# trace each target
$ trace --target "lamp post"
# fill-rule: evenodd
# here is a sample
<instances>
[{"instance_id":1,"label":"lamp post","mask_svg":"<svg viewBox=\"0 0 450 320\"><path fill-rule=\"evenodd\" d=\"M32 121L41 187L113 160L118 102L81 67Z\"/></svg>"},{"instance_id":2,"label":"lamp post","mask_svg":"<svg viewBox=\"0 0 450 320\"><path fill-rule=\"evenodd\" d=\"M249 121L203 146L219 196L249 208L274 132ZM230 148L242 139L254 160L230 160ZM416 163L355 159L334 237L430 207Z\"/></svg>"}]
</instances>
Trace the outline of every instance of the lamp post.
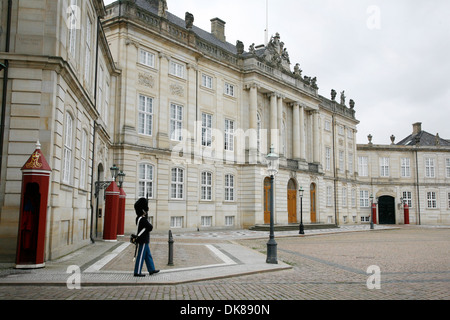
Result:
<instances>
[{"instance_id":1,"label":"lamp post","mask_svg":"<svg viewBox=\"0 0 450 320\"><path fill-rule=\"evenodd\" d=\"M273 145L269 153L266 157L268 168L268 172L270 176L270 182L271 186L270 191L270 233L269 240L267 244L267 256L266 263L277 264L277 244L274 238L274 178L278 171L278 161L279 157L274 151Z\"/></svg>"},{"instance_id":2,"label":"lamp post","mask_svg":"<svg viewBox=\"0 0 450 320\"><path fill-rule=\"evenodd\" d=\"M304 191L301 186L299 190L300 200L300 219L299 234L304 234L304 228L302 216L302 203L303 193Z\"/></svg>"}]
</instances>

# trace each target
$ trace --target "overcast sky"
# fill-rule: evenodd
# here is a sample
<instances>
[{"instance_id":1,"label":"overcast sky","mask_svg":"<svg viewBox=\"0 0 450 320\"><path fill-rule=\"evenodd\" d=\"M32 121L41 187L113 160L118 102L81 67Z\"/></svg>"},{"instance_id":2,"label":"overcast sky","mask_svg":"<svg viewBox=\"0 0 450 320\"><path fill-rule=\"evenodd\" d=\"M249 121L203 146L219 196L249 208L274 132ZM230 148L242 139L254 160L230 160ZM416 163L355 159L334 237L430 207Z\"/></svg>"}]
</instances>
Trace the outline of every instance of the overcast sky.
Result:
<instances>
[{"instance_id":1,"label":"overcast sky","mask_svg":"<svg viewBox=\"0 0 450 320\"><path fill-rule=\"evenodd\" d=\"M320 95L329 98L331 89L335 89L338 93L345 90L347 102L351 99L355 100L356 117L359 121L357 138L359 143L367 143L367 135L372 134L374 144L389 144L391 134L396 135L396 143L412 133L412 123L422 122L422 129L433 134L439 133L441 138L450 139L450 18L450 1L444 0L268 0L269 37L278 32L289 53L292 68L299 62L304 75L317 77ZM266 16L266 0L167 0L169 12L183 18L187 10L194 15L194 25L210 32L210 19L218 17L226 22L226 37L228 42L235 44L237 39L243 41L246 52L251 44L263 44L265 40ZM105 5L114 0L104 0Z\"/></svg>"}]
</instances>

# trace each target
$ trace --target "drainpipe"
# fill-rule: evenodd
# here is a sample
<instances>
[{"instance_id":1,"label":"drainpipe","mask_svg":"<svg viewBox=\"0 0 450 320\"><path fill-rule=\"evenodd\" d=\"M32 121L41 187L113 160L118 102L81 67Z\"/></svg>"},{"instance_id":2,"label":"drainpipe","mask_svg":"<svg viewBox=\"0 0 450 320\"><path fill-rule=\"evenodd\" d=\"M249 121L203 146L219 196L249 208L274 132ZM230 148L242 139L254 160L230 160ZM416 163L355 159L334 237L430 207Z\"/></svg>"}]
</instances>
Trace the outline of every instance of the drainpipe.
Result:
<instances>
[{"instance_id":1,"label":"drainpipe","mask_svg":"<svg viewBox=\"0 0 450 320\"><path fill-rule=\"evenodd\" d=\"M91 243L95 243L93 235L93 222L94 216L93 195L94 181L95 147L96 132L97 128L97 123L94 119L93 138L92 160L91 173L91 202L90 206L91 214L90 237ZM99 39L99 35L101 28L101 24L100 19L98 16L97 21L96 45L95 69L94 90L94 100L95 110L97 110L97 87L98 69ZM97 210L96 209L95 214L96 217Z\"/></svg>"},{"instance_id":2,"label":"drainpipe","mask_svg":"<svg viewBox=\"0 0 450 320\"><path fill-rule=\"evenodd\" d=\"M4 64L3 89L2 95L1 118L0 127L1 125L0 134L0 178L1 176L2 167L3 161L3 145L5 130L6 106L7 92L8 82L8 78L9 60L5 59ZM7 17L6 43L5 48L5 52L10 52L10 45L11 23L12 0L8 0Z\"/></svg>"}]
</instances>

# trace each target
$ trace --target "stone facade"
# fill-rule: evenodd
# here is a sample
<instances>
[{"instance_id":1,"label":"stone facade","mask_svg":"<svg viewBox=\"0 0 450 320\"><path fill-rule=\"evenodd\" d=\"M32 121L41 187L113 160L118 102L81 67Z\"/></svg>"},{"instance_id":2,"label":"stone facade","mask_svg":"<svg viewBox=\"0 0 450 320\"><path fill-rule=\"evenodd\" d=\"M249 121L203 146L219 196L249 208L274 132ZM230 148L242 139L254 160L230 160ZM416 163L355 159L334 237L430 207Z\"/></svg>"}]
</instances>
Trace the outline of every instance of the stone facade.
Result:
<instances>
[{"instance_id":1,"label":"stone facade","mask_svg":"<svg viewBox=\"0 0 450 320\"><path fill-rule=\"evenodd\" d=\"M2 125L3 143L0 192L0 224L1 256L15 256L21 192L21 167L34 150L37 141L41 142L41 150L52 168L47 216L46 259L61 256L88 243L91 235L92 176L93 168L102 163L106 168L111 160L112 128L109 124L114 122L115 110L110 107L115 105L114 96L109 92L115 92L119 73L115 66L103 33L98 27L98 17L105 14L103 2L96 0L89 1L26 0L13 2L8 8L8 1L1 1L2 29L10 31L1 33L1 47L0 58L8 66L2 73L3 82L6 86L2 111L5 121ZM94 174L96 180L97 170Z\"/></svg>"},{"instance_id":2,"label":"stone facade","mask_svg":"<svg viewBox=\"0 0 450 320\"><path fill-rule=\"evenodd\" d=\"M127 195L126 202L125 234L135 230L134 202L141 197L148 197L152 222L156 230L222 228L246 228L268 222L268 177L265 157L272 146L280 156L279 169L275 179L275 205L274 220L276 224L298 223L300 219L300 187L304 192L302 201L303 223L368 223L370 194L376 200L388 195L396 201L395 223L404 223L398 205L402 193L412 202L411 223L449 224L449 148L443 138L434 146L392 145L388 146L356 145L357 122L354 102L333 90L330 99L320 95L317 78L303 75L299 64L293 64L279 34L273 36L267 46L250 44L247 51L240 40L235 45L226 42L226 23L218 18L211 19L211 32L196 28L193 14L187 13L184 20L171 14L165 1L141 0L115 2L105 8L101 0L26 0L10 3L1 0L2 24L0 59L6 67L1 73L6 90L2 90L3 142L0 191L0 224L1 258L11 259L15 253L20 205L21 167L34 149L37 139L52 170L47 218L46 258L51 259L75 250L102 234L104 213L104 182L110 180L109 169L114 163L126 173L123 188ZM379 158L389 158L389 175L379 177ZM401 160L409 157L410 176L400 178ZM434 166L435 178L424 176ZM367 159L367 165L360 166L360 157Z\"/></svg>"}]
</instances>

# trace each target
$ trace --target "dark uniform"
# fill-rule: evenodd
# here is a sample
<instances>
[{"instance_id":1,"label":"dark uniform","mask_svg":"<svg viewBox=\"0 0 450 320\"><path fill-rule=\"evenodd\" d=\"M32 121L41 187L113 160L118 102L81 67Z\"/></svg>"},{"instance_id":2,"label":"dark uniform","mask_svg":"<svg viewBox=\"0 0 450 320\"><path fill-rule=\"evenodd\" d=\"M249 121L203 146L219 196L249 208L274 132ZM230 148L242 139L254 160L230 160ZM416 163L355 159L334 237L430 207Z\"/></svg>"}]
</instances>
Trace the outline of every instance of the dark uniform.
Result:
<instances>
[{"instance_id":1,"label":"dark uniform","mask_svg":"<svg viewBox=\"0 0 450 320\"><path fill-rule=\"evenodd\" d=\"M137 230L138 234L137 243L138 247L136 259L134 272L134 276L143 276L142 271L144 260L150 275L159 272L159 270L156 270L154 264L152 256L150 250L149 246L150 236L150 232L152 231L153 227L147 219L147 214L149 209L147 200L145 198L141 198L134 205L137 217L136 218L136 223L138 226Z\"/></svg>"}]
</instances>

